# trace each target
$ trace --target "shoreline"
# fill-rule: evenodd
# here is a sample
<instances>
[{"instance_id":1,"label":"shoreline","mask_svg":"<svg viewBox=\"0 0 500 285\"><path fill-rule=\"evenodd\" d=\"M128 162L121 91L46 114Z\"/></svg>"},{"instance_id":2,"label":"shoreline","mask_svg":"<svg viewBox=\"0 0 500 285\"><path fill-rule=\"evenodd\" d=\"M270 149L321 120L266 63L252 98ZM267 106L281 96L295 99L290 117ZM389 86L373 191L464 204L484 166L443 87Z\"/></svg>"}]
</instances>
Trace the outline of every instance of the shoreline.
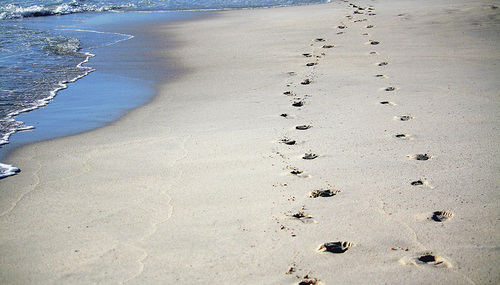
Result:
<instances>
[{"instance_id":1,"label":"shoreline","mask_svg":"<svg viewBox=\"0 0 500 285\"><path fill-rule=\"evenodd\" d=\"M357 7L342 2L308 6L214 12L211 17L168 25L158 24L157 35L172 36L176 45L164 51L160 45L153 50L179 63L185 74L161 86L154 99L105 127L74 136L29 145L15 151L11 159L18 160L22 175L0 181L1 277L2 283L30 282L49 283L189 283L294 284L316 280L328 284L418 284L426 282L466 284L498 282L498 218L499 142L497 89L498 59L495 40L484 36L498 31L498 12L485 1L405 3L360 1ZM309 197L314 189L340 190L329 197ZM284 144L284 139L295 140L295 144ZM296 126L313 126L305 131Z\"/></svg>"},{"instance_id":2,"label":"shoreline","mask_svg":"<svg viewBox=\"0 0 500 285\"><path fill-rule=\"evenodd\" d=\"M168 46L163 40L158 40L144 32L149 30L159 21L169 22L182 21L196 17L202 17L203 12L152 12L146 15L140 12L131 12L120 14L109 12L96 15L84 15L78 14L68 15L61 19L28 19L41 22L44 26L56 29L61 26L66 26L78 36L83 36L87 33L102 34L99 39L92 39L98 45L93 47L90 43L84 42L89 46L83 51L89 56L77 66L86 65L82 68L89 70L86 74L68 82L60 83L51 96L45 99L43 106L21 111L15 116L16 120L25 122L28 127L24 130L20 130L10 135L9 143L1 146L0 153L0 161L6 159L12 151L22 146L42 141L56 139L62 137L75 135L103 127L115 121L132 110L145 104L150 101L156 92L155 88L163 81L169 81L168 76L175 78L175 73L180 73L174 62L164 62L170 66L165 68L150 63L149 69L162 70L165 74L163 78L143 75L141 63L151 60L154 56L144 54L150 45L157 45ZM132 33L140 33L140 39L136 39L129 43L116 44L125 41L130 41L134 36L115 32L118 30L125 30ZM139 32L135 26L139 22L143 30ZM113 35L124 37L118 40L112 39ZM142 46L138 46L133 42L142 42ZM89 57L95 57L89 62ZM106 96L100 95L107 92Z\"/></svg>"}]
</instances>

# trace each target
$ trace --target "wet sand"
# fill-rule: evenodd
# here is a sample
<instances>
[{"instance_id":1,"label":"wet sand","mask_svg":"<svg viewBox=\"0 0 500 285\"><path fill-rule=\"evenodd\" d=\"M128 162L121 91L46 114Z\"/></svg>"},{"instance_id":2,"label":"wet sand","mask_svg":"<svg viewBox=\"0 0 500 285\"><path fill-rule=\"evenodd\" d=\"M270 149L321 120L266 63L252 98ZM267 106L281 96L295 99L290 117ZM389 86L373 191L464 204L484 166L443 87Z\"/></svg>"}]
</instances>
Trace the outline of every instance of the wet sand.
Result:
<instances>
[{"instance_id":1,"label":"wet sand","mask_svg":"<svg viewBox=\"0 0 500 285\"><path fill-rule=\"evenodd\" d=\"M158 26L157 33L174 39L176 45L171 49L157 49L187 72L162 86L153 101L106 127L79 135L33 144L18 150L6 161L21 168L21 174L1 181L0 279L4 284L27 283L86 284L90 283L177 284L235 283L240 284L415 284L427 283L479 284L499 282L498 183L499 179L498 50L499 10L491 1L417 1L408 3L361 1L298 7L215 12L209 18Z\"/></svg>"}]
</instances>

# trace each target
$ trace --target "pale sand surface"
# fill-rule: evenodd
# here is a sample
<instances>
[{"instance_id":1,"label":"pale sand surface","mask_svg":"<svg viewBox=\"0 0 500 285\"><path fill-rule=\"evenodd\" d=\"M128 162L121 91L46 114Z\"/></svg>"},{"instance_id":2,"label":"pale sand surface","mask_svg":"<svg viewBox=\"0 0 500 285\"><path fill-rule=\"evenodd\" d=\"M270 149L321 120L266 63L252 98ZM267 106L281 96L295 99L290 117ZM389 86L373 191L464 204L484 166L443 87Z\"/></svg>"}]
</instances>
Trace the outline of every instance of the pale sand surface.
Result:
<instances>
[{"instance_id":1,"label":"pale sand surface","mask_svg":"<svg viewBox=\"0 0 500 285\"><path fill-rule=\"evenodd\" d=\"M344 2L313 6L218 12L213 17L158 28L158 33L175 37L178 46L168 52L187 72L163 87L153 102L134 111L112 125L80 135L34 144L17 151L7 162L22 168L22 174L0 181L0 284L89 284L94 283L175 284L295 284L307 275L330 284L499 284L500 259L499 210L499 50L498 46L499 10L490 7L495 1L359 1L361 7L373 6L375 15L353 14L355 9ZM343 254L316 251L321 244L339 241L355 243ZM308 191L330 187L342 191L334 197L309 199ZM439 257L436 263L418 263L413 259L428 251ZM447 211L454 215L444 223L431 220L434 211ZM306 100L303 108L292 107L294 98L283 94L287 90ZM297 220L288 216L303 209L312 219ZM406 155L429 154L431 159L419 162ZM308 173L311 177L299 177L290 173L294 167ZM278 143L284 136L297 141L296 146ZM312 161L300 158L308 151L320 155ZM295 125L312 124L308 131L295 130ZM404 122L394 117L410 114L414 119ZM415 180L425 181L423 186L410 185ZM404 132L412 139L395 138ZM313 53L313 58L305 58L302 53ZM381 42L377 45L368 44L369 39ZM312 84L299 84L308 77ZM395 91L383 91L390 86L396 87ZM322 45L336 45L328 50Z\"/></svg>"}]
</instances>

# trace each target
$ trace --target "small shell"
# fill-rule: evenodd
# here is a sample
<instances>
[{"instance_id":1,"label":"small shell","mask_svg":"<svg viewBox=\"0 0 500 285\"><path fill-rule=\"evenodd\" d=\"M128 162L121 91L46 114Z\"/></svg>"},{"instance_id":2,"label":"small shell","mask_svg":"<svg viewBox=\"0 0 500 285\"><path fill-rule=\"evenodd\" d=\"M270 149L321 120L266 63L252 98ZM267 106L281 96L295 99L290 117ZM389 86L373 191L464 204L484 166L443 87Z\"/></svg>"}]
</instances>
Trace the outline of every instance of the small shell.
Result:
<instances>
[{"instance_id":1,"label":"small shell","mask_svg":"<svg viewBox=\"0 0 500 285\"><path fill-rule=\"evenodd\" d=\"M310 198L327 197L331 197L335 195L340 193L342 191L338 190L327 189L325 190L314 190L310 192L309 197Z\"/></svg>"},{"instance_id":2,"label":"small shell","mask_svg":"<svg viewBox=\"0 0 500 285\"><path fill-rule=\"evenodd\" d=\"M343 253L349 249L350 247L354 246L354 243L350 242L344 242L338 241L340 242L329 242L322 245L318 248L318 251L323 252L339 253Z\"/></svg>"}]
</instances>

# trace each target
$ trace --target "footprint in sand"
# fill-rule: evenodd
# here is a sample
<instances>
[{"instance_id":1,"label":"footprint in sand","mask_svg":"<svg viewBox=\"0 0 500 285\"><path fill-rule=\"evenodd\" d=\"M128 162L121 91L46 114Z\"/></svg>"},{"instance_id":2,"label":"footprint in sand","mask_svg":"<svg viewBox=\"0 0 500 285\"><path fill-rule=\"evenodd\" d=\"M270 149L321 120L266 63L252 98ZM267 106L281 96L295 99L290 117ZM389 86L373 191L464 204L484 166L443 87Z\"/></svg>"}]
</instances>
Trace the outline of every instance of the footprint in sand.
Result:
<instances>
[{"instance_id":1,"label":"footprint in sand","mask_svg":"<svg viewBox=\"0 0 500 285\"><path fill-rule=\"evenodd\" d=\"M317 251L324 252L339 253L343 253L347 251L350 247L354 246L354 243L350 242L343 242L340 241L336 242L330 242L320 245L320 246Z\"/></svg>"},{"instance_id":2,"label":"footprint in sand","mask_svg":"<svg viewBox=\"0 0 500 285\"><path fill-rule=\"evenodd\" d=\"M402 133L398 134L397 135L396 133L395 138L402 139L410 140L412 139L410 135Z\"/></svg>"},{"instance_id":3,"label":"footprint in sand","mask_svg":"<svg viewBox=\"0 0 500 285\"><path fill-rule=\"evenodd\" d=\"M298 130L306 130L312 128L312 125L301 125L294 127Z\"/></svg>"},{"instance_id":4,"label":"footprint in sand","mask_svg":"<svg viewBox=\"0 0 500 285\"><path fill-rule=\"evenodd\" d=\"M318 64L317 62L310 62L312 63L307 63L306 66L310 66L308 67L313 66L314 66Z\"/></svg>"},{"instance_id":5,"label":"footprint in sand","mask_svg":"<svg viewBox=\"0 0 500 285\"><path fill-rule=\"evenodd\" d=\"M400 121L408 121L413 119L413 117L408 115L405 115L401 116L395 116L394 119Z\"/></svg>"},{"instance_id":6,"label":"footprint in sand","mask_svg":"<svg viewBox=\"0 0 500 285\"><path fill-rule=\"evenodd\" d=\"M323 45L322 48L327 49L333 48L335 46L333 45Z\"/></svg>"},{"instance_id":7,"label":"footprint in sand","mask_svg":"<svg viewBox=\"0 0 500 285\"><path fill-rule=\"evenodd\" d=\"M294 140L292 140L288 138L284 138L279 141L281 142L288 145L295 145L296 143L296 141Z\"/></svg>"},{"instance_id":8,"label":"footprint in sand","mask_svg":"<svg viewBox=\"0 0 500 285\"><path fill-rule=\"evenodd\" d=\"M368 54L372 55L380 55L378 52L374 51L373 51Z\"/></svg>"},{"instance_id":9,"label":"footprint in sand","mask_svg":"<svg viewBox=\"0 0 500 285\"><path fill-rule=\"evenodd\" d=\"M439 222L444 222L452 218L454 215L453 213L444 211L437 211L435 212L434 212L432 217L430 218L434 221Z\"/></svg>"},{"instance_id":10,"label":"footprint in sand","mask_svg":"<svg viewBox=\"0 0 500 285\"><path fill-rule=\"evenodd\" d=\"M307 153L301 158L305 160L310 160L314 159L318 157L318 155L313 153Z\"/></svg>"},{"instance_id":11,"label":"footprint in sand","mask_svg":"<svg viewBox=\"0 0 500 285\"><path fill-rule=\"evenodd\" d=\"M303 56L308 57L308 58L313 56L313 55L309 53L306 53L302 54Z\"/></svg>"},{"instance_id":12,"label":"footprint in sand","mask_svg":"<svg viewBox=\"0 0 500 285\"><path fill-rule=\"evenodd\" d=\"M396 105L396 104L392 102L388 101L381 101L380 104L385 105L397 106Z\"/></svg>"},{"instance_id":13,"label":"footprint in sand","mask_svg":"<svg viewBox=\"0 0 500 285\"><path fill-rule=\"evenodd\" d=\"M295 93L291 91L285 91L283 94L287 96L295 96Z\"/></svg>"},{"instance_id":14,"label":"footprint in sand","mask_svg":"<svg viewBox=\"0 0 500 285\"><path fill-rule=\"evenodd\" d=\"M318 279L314 278L309 278L308 275L307 275L302 278L302 280L297 284L300 285L323 285L326 284Z\"/></svg>"},{"instance_id":15,"label":"footprint in sand","mask_svg":"<svg viewBox=\"0 0 500 285\"><path fill-rule=\"evenodd\" d=\"M376 64L379 66L385 66L389 64L388 62L384 61Z\"/></svg>"},{"instance_id":16,"label":"footprint in sand","mask_svg":"<svg viewBox=\"0 0 500 285\"><path fill-rule=\"evenodd\" d=\"M295 168L290 172L290 173L297 176L301 178L310 178L311 176L306 172L299 170Z\"/></svg>"},{"instance_id":17,"label":"footprint in sand","mask_svg":"<svg viewBox=\"0 0 500 285\"><path fill-rule=\"evenodd\" d=\"M324 42L327 41L323 38L317 38L313 41L320 42Z\"/></svg>"},{"instance_id":18,"label":"footprint in sand","mask_svg":"<svg viewBox=\"0 0 500 285\"><path fill-rule=\"evenodd\" d=\"M313 82L309 79L305 79L305 80L300 83L300 84L305 85L307 85Z\"/></svg>"},{"instance_id":19,"label":"footprint in sand","mask_svg":"<svg viewBox=\"0 0 500 285\"><path fill-rule=\"evenodd\" d=\"M337 28L341 29L345 29L348 28L344 25L338 25Z\"/></svg>"},{"instance_id":20,"label":"footprint in sand","mask_svg":"<svg viewBox=\"0 0 500 285\"><path fill-rule=\"evenodd\" d=\"M407 158L416 160L421 161L425 161L431 159L432 156L428 154L411 154L413 155L408 155L406 156Z\"/></svg>"},{"instance_id":21,"label":"footprint in sand","mask_svg":"<svg viewBox=\"0 0 500 285\"><path fill-rule=\"evenodd\" d=\"M381 43L379 41L371 40L370 39L368 43L372 45L378 45Z\"/></svg>"},{"instance_id":22,"label":"footprint in sand","mask_svg":"<svg viewBox=\"0 0 500 285\"><path fill-rule=\"evenodd\" d=\"M286 219L298 220L304 223L316 223L316 222L311 216L307 214L303 211L298 211L297 213L290 215L286 215Z\"/></svg>"},{"instance_id":23,"label":"footprint in sand","mask_svg":"<svg viewBox=\"0 0 500 285\"><path fill-rule=\"evenodd\" d=\"M304 106L305 102L304 104L304 101L294 101L292 104L292 106L296 107L300 107Z\"/></svg>"},{"instance_id":24,"label":"footprint in sand","mask_svg":"<svg viewBox=\"0 0 500 285\"><path fill-rule=\"evenodd\" d=\"M285 118L288 119L295 119L296 117L296 116L285 113L281 113L283 114L280 114L280 116Z\"/></svg>"},{"instance_id":25,"label":"footprint in sand","mask_svg":"<svg viewBox=\"0 0 500 285\"><path fill-rule=\"evenodd\" d=\"M391 92L389 91L394 91L398 88L391 86L388 87L383 90L386 91Z\"/></svg>"},{"instance_id":26,"label":"footprint in sand","mask_svg":"<svg viewBox=\"0 0 500 285\"><path fill-rule=\"evenodd\" d=\"M413 186L426 186L430 188L434 188L431 186L430 186L428 182L424 180L420 179L418 180L412 181L410 184Z\"/></svg>"},{"instance_id":27,"label":"footprint in sand","mask_svg":"<svg viewBox=\"0 0 500 285\"><path fill-rule=\"evenodd\" d=\"M437 267L442 268L448 268L452 267L451 263L442 257L434 254L431 252L426 252L421 254L410 256L406 256L400 259L399 262L404 265L424 265Z\"/></svg>"},{"instance_id":28,"label":"footprint in sand","mask_svg":"<svg viewBox=\"0 0 500 285\"><path fill-rule=\"evenodd\" d=\"M310 192L308 197L310 198L327 197L332 197L342 192L339 190L327 189L325 190L314 190Z\"/></svg>"},{"instance_id":29,"label":"footprint in sand","mask_svg":"<svg viewBox=\"0 0 500 285\"><path fill-rule=\"evenodd\" d=\"M375 26L373 25L367 25L366 28L373 28Z\"/></svg>"}]
</instances>

